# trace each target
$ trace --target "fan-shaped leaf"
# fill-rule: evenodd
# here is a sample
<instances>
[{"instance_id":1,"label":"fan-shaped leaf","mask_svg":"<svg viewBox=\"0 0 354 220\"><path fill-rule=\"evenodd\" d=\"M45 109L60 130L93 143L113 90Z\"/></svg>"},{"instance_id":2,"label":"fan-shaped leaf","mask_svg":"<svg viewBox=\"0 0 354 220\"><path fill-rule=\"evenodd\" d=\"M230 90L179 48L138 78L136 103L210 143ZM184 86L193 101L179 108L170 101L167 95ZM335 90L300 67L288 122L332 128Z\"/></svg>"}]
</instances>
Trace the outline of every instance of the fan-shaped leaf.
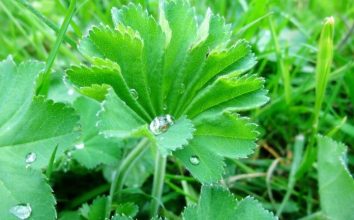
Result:
<instances>
[{"instance_id":1,"label":"fan-shaped leaf","mask_svg":"<svg viewBox=\"0 0 354 220\"><path fill-rule=\"evenodd\" d=\"M324 213L331 219L353 219L354 201L354 181L346 165L345 158L346 146L341 143L338 143L327 137L318 136L318 174L319 188L321 207Z\"/></svg>"},{"instance_id":2,"label":"fan-shaped leaf","mask_svg":"<svg viewBox=\"0 0 354 220\"><path fill-rule=\"evenodd\" d=\"M185 209L182 215L184 220L222 220L226 219L249 220L275 220L276 218L273 214L267 211L261 206L259 202L250 197L248 197L238 202L236 200L230 192L220 187L203 186L201 192L200 198L197 206L190 206Z\"/></svg>"},{"instance_id":3,"label":"fan-shaped leaf","mask_svg":"<svg viewBox=\"0 0 354 220\"><path fill-rule=\"evenodd\" d=\"M44 168L48 163L55 146L58 146L57 154L62 154L74 141L79 134L73 130L77 127L78 118L73 110L62 104L58 104L46 100L42 97L33 97L36 86L36 80L43 69L45 64L34 61L30 61L24 62L17 66L10 57L7 60L0 62L0 107L1 111L0 120L0 198L7 198L0 203L0 219L18 219L18 217L29 216L34 219L56 219L55 202L51 189L45 180L44 176L37 170L32 168Z\"/></svg>"},{"instance_id":4,"label":"fan-shaped leaf","mask_svg":"<svg viewBox=\"0 0 354 220\"><path fill-rule=\"evenodd\" d=\"M115 139L109 138L105 138L101 135L98 134L99 132L95 125L96 125L97 116L96 115L100 109L100 105L97 101L84 97L80 97L75 101L74 106L79 114L82 127L82 136L80 141L76 145L77 150L73 151L73 158L86 167L90 169L95 167L100 164L104 164L111 165L117 164L121 153L120 149L122 143Z\"/></svg>"}]
</instances>

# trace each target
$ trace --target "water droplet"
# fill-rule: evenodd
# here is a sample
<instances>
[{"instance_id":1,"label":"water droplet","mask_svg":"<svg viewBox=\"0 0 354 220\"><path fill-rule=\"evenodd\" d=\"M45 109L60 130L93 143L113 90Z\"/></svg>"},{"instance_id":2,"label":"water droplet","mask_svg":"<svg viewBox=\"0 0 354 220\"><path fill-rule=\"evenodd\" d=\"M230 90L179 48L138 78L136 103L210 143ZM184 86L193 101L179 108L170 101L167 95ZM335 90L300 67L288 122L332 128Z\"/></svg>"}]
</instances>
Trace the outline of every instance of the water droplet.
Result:
<instances>
[{"instance_id":1,"label":"water droplet","mask_svg":"<svg viewBox=\"0 0 354 220\"><path fill-rule=\"evenodd\" d=\"M130 89L129 91L134 100L137 100L139 97L138 92L134 89Z\"/></svg>"},{"instance_id":2,"label":"water droplet","mask_svg":"<svg viewBox=\"0 0 354 220\"><path fill-rule=\"evenodd\" d=\"M151 123L150 122L149 128L152 133L156 135L166 132L169 128L171 126L174 124L174 121L172 116L168 114L168 115L161 116L155 117Z\"/></svg>"},{"instance_id":3,"label":"water droplet","mask_svg":"<svg viewBox=\"0 0 354 220\"><path fill-rule=\"evenodd\" d=\"M166 104L163 105L163 110L166 111L167 111L167 107L168 108Z\"/></svg>"},{"instance_id":4,"label":"water droplet","mask_svg":"<svg viewBox=\"0 0 354 220\"><path fill-rule=\"evenodd\" d=\"M31 206L28 204L19 204L17 205L12 207L9 211L19 219L23 220L27 219L31 216L32 210Z\"/></svg>"},{"instance_id":5,"label":"water droplet","mask_svg":"<svg viewBox=\"0 0 354 220\"><path fill-rule=\"evenodd\" d=\"M70 96L74 95L74 89L70 88L69 90L68 88L67 94Z\"/></svg>"},{"instance_id":6,"label":"water droplet","mask_svg":"<svg viewBox=\"0 0 354 220\"><path fill-rule=\"evenodd\" d=\"M200 161L199 157L195 155L191 156L189 160L190 160L190 162L194 165L199 165Z\"/></svg>"},{"instance_id":7,"label":"water droplet","mask_svg":"<svg viewBox=\"0 0 354 220\"><path fill-rule=\"evenodd\" d=\"M86 146L85 145L83 142L79 142L81 143L76 144L75 147L77 150L81 150L82 149Z\"/></svg>"},{"instance_id":8,"label":"water droplet","mask_svg":"<svg viewBox=\"0 0 354 220\"><path fill-rule=\"evenodd\" d=\"M26 166L26 168L30 167L31 164L36 161L37 157L36 153L32 152L31 152L27 154L25 158Z\"/></svg>"},{"instance_id":9,"label":"water droplet","mask_svg":"<svg viewBox=\"0 0 354 220\"><path fill-rule=\"evenodd\" d=\"M67 150L65 153L65 155L68 156L66 157L70 159L71 157L72 159L73 150L71 149L72 150Z\"/></svg>"}]
</instances>

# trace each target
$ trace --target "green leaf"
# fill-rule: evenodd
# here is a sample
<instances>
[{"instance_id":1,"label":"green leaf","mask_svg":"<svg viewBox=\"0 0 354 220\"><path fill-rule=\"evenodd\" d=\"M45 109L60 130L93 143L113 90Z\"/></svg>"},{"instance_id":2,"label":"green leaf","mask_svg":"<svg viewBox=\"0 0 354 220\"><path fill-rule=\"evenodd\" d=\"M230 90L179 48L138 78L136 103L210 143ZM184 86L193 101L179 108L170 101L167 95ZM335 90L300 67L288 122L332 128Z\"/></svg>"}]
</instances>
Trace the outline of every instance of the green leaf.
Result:
<instances>
[{"instance_id":1,"label":"green leaf","mask_svg":"<svg viewBox=\"0 0 354 220\"><path fill-rule=\"evenodd\" d=\"M347 147L341 143L338 143L327 137L318 136L318 170L319 192L322 211L331 219L350 219L353 217L354 203L354 181L346 165L345 159Z\"/></svg>"},{"instance_id":2,"label":"green leaf","mask_svg":"<svg viewBox=\"0 0 354 220\"><path fill-rule=\"evenodd\" d=\"M74 141L78 137L78 132L72 131L78 127L77 123L79 119L76 115L73 109L69 108L62 104L55 103L46 100L42 97L33 97L34 94L35 82L40 72L43 68L43 64L33 61L29 61L22 63L18 66L10 59L0 63L0 73L1 81L0 108L2 112L0 116L0 159L6 161L17 160L25 167L25 157L30 153L36 153L36 159L31 166L37 168L43 168L48 165L50 157L56 145L58 145L58 155L62 154Z\"/></svg>"},{"instance_id":3,"label":"green leaf","mask_svg":"<svg viewBox=\"0 0 354 220\"><path fill-rule=\"evenodd\" d=\"M147 127L143 120L111 90L109 90L105 101L102 106L102 111L99 115L100 120L98 124L100 131L107 137L114 137L122 139L137 137L148 137L159 149L162 154L168 154L172 151L179 149L188 144L188 140L192 139L194 130L192 122L185 117L182 117L175 122L166 132L155 136Z\"/></svg>"},{"instance_id":4,"label":"green leaf","mask_svg":"<svg viewBox=\"0 0 354 220\"><path fill-rule=\"evenodd\" d=\"M164 31L170 32L171 36L167 40L167 45L164 58L163 75L163 93L166 97L170 91L176 92L175 88L180 86L177 79L181 76L182 72L182 67L186 61L187 57L187 53L189 48L197 37L197 22L195 18L195 14L192 8L187 1L168 1L160 6L160 15L164 15L160 17L160 22L165 19L164 23L169 25L161 26L169 29Z\"/></svg>"},{"instance_id":5,"label":"green leaf","mask_svg":"<svg viewBox=\"0 0 354 220\"><path fill-rule=\"evenodd\" d=\"M180 159L193 176L203 183L212 183L217 181L221 179L223 171L224 163L222 157L214 153L207 148L203 145L201 145L193 139L188 145L181 150L175 151L173 155Z\"/></svg>"},{"instance_id":6,"label":"green leaf","mask_svg":"<svg viewBox=\"0 0 354 220\"><path fill-rule=\"evenodd\" d=\"M263 86L263 80L252 75L250 76L239 76L240 72L235 72L234 74L230 74L218 77L212 84L200 91L186 110L187 114L192 118L204 111L210 108L238 97L261 89Z\"/></svg>"},{"instance_id":7,"label":"green leaf","mask_svg":"<svg viewBox=\"0 0 354 220\"><path fill-rule=\"evenodd\" d=\"M64 211L66 212L62 212L59 218L59 220L83 220L83 219L77 211Z\"/></svg>"},{"instance_id":8,"label":"green leaf","mask_svg":"<svg viewBox=\"0 0 354 220\"><path fill-rule=\"evenodd\" d=\"M10 161L4 161L0 159L0 198L2 198L0 205L0 219L13 220L19 220L10 210L11 210L18 205L27 205L31 209L30 213L31 219L56 219L55 200L52 194L52 190L45 180L45 176L39 171L30 168L26 168L14 158Z\"/></svg>"},{"instance_id":9,"label":"green leaf","mask_svg":"<svg viewBox=\"0 0 354 220\"><path fill-rule=\"evenodd\" d=\"M230 192L223 188L219 187L203 186L201 190L201 193L199 201L197 205L188 206L184 211L182 215L184 220L222 220L226 219L253 220L255 219L260 220L274 220L277 218L274 215L267 211L261 206L259 202L250 197L248 197L238 202L236 200Z\"/></svg>"},{"instance_id":10,"label":"green leaf","mask_svg":"<svg viewBox=\"0 0 354 220\"><path fill-rule=\"evenodd\" d=\"M193 81L189 85L186 91L188 95L184 101L183 107L186 108L189 104L202 88L209 84L207 83L217 76L228 74L236 72L238 75L250 69L255 65L256 61L254 54L251 52L249 44L243 40L237 42L231 47L227 49L220 48L216 48L208 53L208 57L203 65L203 69L195 74ZM228 78L232 78L233 74ZM215 101L213 98L211 101Z\"/></svg>"},{"instance_id":11,"label":"green leaf","mask_svg":"<svg viewBox=\"0 0 354 220\"><path fill-rule=\"evenodd\" d=\"M107 200L107 198L105 197L99 197L101 198L96 198L93 202L91 206L90 204L88 215L88 220L104 220L105 218L105 211Z\"/></svg>"},{"instance_id":12,"label":"green leaf","mask_svg":"<svg viewBox=\"0 0 354 220\"><path fill-rule=\"evenodd\" d=\"M113 136L121 139L147 137L157 146L162 154L172 153L181 160L190 172L202 182L215 182L221 178L223 170L223 156L235 158L245 157L254 151L257 135L256 126L245 119L230 112L247 111L265 104L268 100L263 89L264 80L247 73L256 63L256 59L248 43L244 40L232 41L231 25L225 24L224 19L208 11L200 23L195 11L186 0L160 2L158 22L141 7L133 4L112 10L114 29L105 26L95 27L83 42L89 56L107 58L121 67L120 75L116 74L123 86L114 86L112 82L102 82L106 76L97 70L94 66L114 66L115 64L104 65L100 63L87 68L86 72L93 71L97 73L86 93L92 97L97 97L102 100L102 89L93 89L91 85L107 83L112 86L116 95L112 93L107 95L100 118L99 129L106 136ZM176 122L164 133L155 136L147 128L154 119L167 115L177 118ZM128 91L134 88L140 97L136 100L138 107L133 105L130 96L120 96L120 90ZM90 73L82 74L74 84L78 85L91 77ZM190 158L198 157L201 162L197 165L191 163Z\"/></svg>"},{"instance_id":13,"label":"green leaf","mask_svg":"<svg viewBox=\"0 0 354 220\"><path fill-rule=\"evenodd\" d=\"M138 101L150 115L154 114L148 90L148 87L145 63L143 61L143 48L144 44L138 32L137 32L129 27L120 24L116 26L114 31L107 27L95 28L89 32L89 39L94 43L96 47L103 56L108 59L119 64L123 76L128 87L137 91L139 97Z\"/></svg>"},{"instance_id":14,"label":"green leaf","mask_svg":"<svg viewBox=\"0 0 354 220\"><path fill-rule=\"evenodd\" d=\"M264 209L260 203L253 198L251 197L246 197L246 198L240 201L237 206L236 211L237 220L251 220L255 219L264 220L273 220L277 219L272 213Z\"/></svg>"},{"instance_id":15,"label":"green leaf","mask_svg":"<svg viewBox=\"0 0 354 220\"><path fill-rule=\"evenodd\" d=\"M54 148L58 145L58 154L62 154L74 141L78 137L78 132L74 131L77 127L78 118L73 109L66 107L65 105L46 100L42 97L34 97L37 79L44 66L43 64L35 61L30 61L24 62L17 66L10 57L7 60L0 62L0 107L1 111L0 120L0 198L6 198L0 205L0 219L19 219L12 214L15 208L9 211L13 207L17 205L25 205L27 210L31 209L31 217L34 219L56 219L55 200L52 194L52 190L46 182L44 176L36 169L47 167Z\"/></svg>"},{"instance_id":16,"label":"green leaf","mask_svg":"<svg viewBox=\"0 0 354 220\"><path fill-rule=\"evenodd\" d=\"M211 110L202 114L193 120L196 129L193 139L189 145L174 154L177 158L179 158L191 173L201 182L214 182L220 179L223 172L223 157L238 158L244 158L253 152L256 146L255 141L258 135L255 124L249 122L249 120L245 118L241 118L237 115L229 112L216 112ZM201 160L198 165L191 163L191 157L197 157Z\"/></svg>"},{"instance_id":17,"label":"green leaf","mask_svg":"<svg viewBox=\"0 0 354 220\"><path fill-rule=\"evenodd\" d=\"M74 66L69 69L66 73L70 81L80 88L80 90L84 93L94 94L90 96L93 97L99 96L99 100L103 98L101 97L106 94L106 88L101 88L95 85L100 85L104 86L106 84L111 86L119 97L124 100L135 111L141 114L145 119L149 117L148 113L140 106L136 99L132 95L122 75L120 67L114 62L104 59L95 58L94 60L95 64L90 67L84 66ZM86 91L89 90L89 92Z\"/></svg>"},{"instance_id":18,"label":"green leaf","mask_svg":"<svg viewBox=\"0 0 354 220\"><path fill-rule=\"evenodd\" d=\"M195 130L192 121L191 121L184 116L177 120L166 132L159 135L155 136L156 144L158 146L161 153L166 155L178 149L181 149L182 147L187 145L189 141L193 138L193 133Z\"/></svg>"},{"instance_id":19,"label":"green leaf","mask_svg":"<svg viewBox=\"0 0 354 220\"><path fill-rule=\"evenodd\" d=\"M118 204L116 209L116 213L118 214L127 216L131 217L135 217L139 210L139 207L135 204L131 202L127 202L129 203Z\"/></svg>"},{"instance_id":20,"label":"green leaf","mask_svg":"<svg viewBox=\"0 0 354 220\"><path fill-rule=\"evenodd\" d=\"M140 35L144 43L143 52L143 61L146 66L147 75L151 97L152 105L158 110L156 110L160 115L162 112L162 93L160 92L162 87L162 74L161 70L162 66L162 58L164 53L165 45L160 42L165 42L165 36L161 28L156 21L153 16L149 15L140 5L128 4L129 5L122 7L119 11L116 7L112 9L112 18L115 27L121 23L132 28L137 31Z\"/></svg>"},{"instance_id":21,"label":"green leaf","mask_svg":"<svg viewBox=\"0 0 354 220\"><path fill-rule=\"evenodd\" d=\"M77 150L73 151L73 158L77 160L79 163L88 168L91 169L95 167L100 164L111 165L117 164L121 154L120 148L123 144L115 139L110 138L106 138L101 135L99 135L99 131L96 127L97 113L100 109L100 103L92 99L84 97L80 97L74 102L74 107L80 115L80 119L82 127L82 136L80 140L76 145Z\"/></svg>"},{"instance_id":22,"label":"green leaf","mask_svg":"<svg viewBox=\"0 0 354 220\"><path fill-rule=\"evenodd\" d=\"M114 137L122 139L134 137L140 137L145 134L149 134L147 126L143 119L128 106L124 101L120 99L112 89L109 90L106 96L106 100L103 102L101 112L99 112L99 116L98 127L102 134L108 137Z\"/></svg>"}]
</instances>

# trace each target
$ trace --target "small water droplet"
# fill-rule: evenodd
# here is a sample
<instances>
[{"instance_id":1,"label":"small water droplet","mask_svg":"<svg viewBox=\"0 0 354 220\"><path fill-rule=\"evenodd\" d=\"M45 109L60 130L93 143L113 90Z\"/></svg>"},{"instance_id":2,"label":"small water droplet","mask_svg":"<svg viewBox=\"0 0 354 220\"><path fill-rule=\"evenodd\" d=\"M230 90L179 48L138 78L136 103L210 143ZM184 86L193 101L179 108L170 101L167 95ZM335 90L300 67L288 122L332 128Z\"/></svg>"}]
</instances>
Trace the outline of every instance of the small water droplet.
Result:
<instances>
[{"instance_id":1,"label":"small water droplet","mask_svg":"<svg viewBox=\"0 0 354 220\"><path fill-rule=\"evenodd\" d=\"M77 150L81 150L82 149L86 146L85 145L83 142L79 142L81 143L76 144L75 147Z\"/></svg>"},{"instance_id":2,"label":"small water droplet","mask_svg":"<svg viewBox=\"0 0 354 220\"><path fill-rule=\"evenodd\" d=\"M32 210L30 204L18 204L18 205L11 207L9 211L19 219L23 220L27 219L31 216Z\"/></svg>"},{"instance_id":3,"label":"small water droplet","mask_svg":"<svg viewBox=\"0 0 354 220\"><path fill-rule=\"evenodd\" d=\"M151 132L155 135L157 135L166 132L169 128L171 126L174 124L174 120L172 116L168 114L168 115L161 116L155 117L151 123L150 122L149 128Z\"/></svg>"},{"instance_id":4,"label":"small water droplet","mask_svg":"<svg viewBox=\"0 0 354 220\"><path fill-rule=\"evenodd\" d=\"M67 150L65 153L65 154L67 157L67 158L71 159L72 158L73 150Z\"/></svg>"},{"instance_id":5,"label":"small water droplet","mask_svg":"<svg viewBox=\"0 0 354 220\"><path fill-rule=\"evenodd\" d=\"M70 88L69 90L68 88L67 94L70 96L74 95L74 89Z\"/></svg>"},{"instance_id":6,"label":"small water droplet","mask_svg":"<svg viewBox=\"0 0 354 220\"><path fill-rule=\"evenodd\" d=\"M190 162L194 165L199 165L200 161L199 157L195 155L191 156L189 160L190 160Z\"/></svg>"},{"instance_id":7,"label":"small water droplet","mask_svg":"<svg viewBox=\"0 0 354 220\"><path fill-rule=\"evenodd\" d=\"M129 91L134 100L137 100L139 97L138 92L134 89L130 89Z\"/></svg>"},{"instance_id":8,"label":"small water droplet","mask_svg":"<svg viewBox=\"0 0 354 220\"><path fill-rule=\"evenodd\" d=\"M166 104L163 105L163 110L166 111L167 111L167 107L168 108Z\"/></svg>"},{"instance_id":9,"label":"small water droplet","mask_svg":"<svg viewBox=\"0 0 354 220\"><path fill-rule=\"evenodd\" d=\"M32 152L31 152L27 154L25 158L26 166L26 168L30 167L32 163L36 161L37 157L36 153Z\"/></svg>"}]
</instances>

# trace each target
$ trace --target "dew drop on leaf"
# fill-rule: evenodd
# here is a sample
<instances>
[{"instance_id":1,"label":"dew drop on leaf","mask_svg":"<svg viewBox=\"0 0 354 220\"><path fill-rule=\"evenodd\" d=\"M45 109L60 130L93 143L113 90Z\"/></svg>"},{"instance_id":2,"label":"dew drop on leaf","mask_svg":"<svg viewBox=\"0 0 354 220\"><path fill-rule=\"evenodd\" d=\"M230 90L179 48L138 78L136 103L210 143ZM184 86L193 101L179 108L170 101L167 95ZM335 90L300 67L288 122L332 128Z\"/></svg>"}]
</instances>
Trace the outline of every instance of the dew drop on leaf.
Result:
<instances>
[{"instance_id":1,"label":"dew drop on leaf","mask_svg":"<svg viewBox=\"0 0 354 220\"><path fill-rule=\"evenodd\" d=\"M26 166L27 169L32 163L36 161L37 157L36 153L32 152L31 152L27 154L25 158Z\"/></svg>"},{"instance_id":2,"label":"dew drop on leaf","mask_svg":"<svg viewBox=\"0 0 354 220\"><path fill-rule=\"evenodd\" d=\"M134 89L130 89L129 91L134 100L137 100L139 97L138 92Z\"/></svg>"},{"instance_id":3,"label":"dew drop on leaf","mask_svg":"<svg viewBox=\"0 0 354 220\"><path fill-rule=\"evenodd\" d=\"M190 160L190 162L194 165L199 165L200 161L199 157L195 155L191 156L189 160Z\"/></svg>"},{"instance_id":4,"label":"dew drop on leaf","mask_svg":"<svg viewBox=\"0 0 354 220\"><path fill-rule=\"evenodd\" d=\"M163 110L166 111L167 111L167 105L165 103L163 106Z\"/></svg>"},{"instance_id":5,"label":"dew drop on leaf","mask_svg":"<svg viewBox=\"0 0 354 220\"><path fill-rule=\"evenodd\" d=\"M171 126L174 124L174 121L172 116L168 114L168 115L161 116L155 117L151 123L150 122L149 128L151 132L155 135L157 135L166 132L169 128Z\"/></svg>"},{"instance_id":6,"label":"dew drop on leaf","mask_svg":"<svg viewBox=\"0 0 354 220\"><path fill-rule=\"evenodd\" d=\"M11 207L9 211L19 219L23 220L27 219L31 216L32 210L31 206L28 204L18 204L18 205Z\"/></svg>"},{"instance_id":7,"label":"dew drop on leaf","mask_svg":"<svg viewBox=\"0 0 354 220\"><path fill-rule=\"evenodd\" d=\"M80 150L84 148L85 146L85 144L81 142L75 145L75 149Z\"/></svg>"},{"instance_id":8,"label":"dew drop on leaf","mask_svg":"<svg viewBox=\"0 0 354 220\"><path fill-rule=\"evenodd\" d=\"M74 91L75 93L74 89L70 88L69 90L68 88L67 94L70 96L74 95Z\"/></svg>"}]
</instances>

